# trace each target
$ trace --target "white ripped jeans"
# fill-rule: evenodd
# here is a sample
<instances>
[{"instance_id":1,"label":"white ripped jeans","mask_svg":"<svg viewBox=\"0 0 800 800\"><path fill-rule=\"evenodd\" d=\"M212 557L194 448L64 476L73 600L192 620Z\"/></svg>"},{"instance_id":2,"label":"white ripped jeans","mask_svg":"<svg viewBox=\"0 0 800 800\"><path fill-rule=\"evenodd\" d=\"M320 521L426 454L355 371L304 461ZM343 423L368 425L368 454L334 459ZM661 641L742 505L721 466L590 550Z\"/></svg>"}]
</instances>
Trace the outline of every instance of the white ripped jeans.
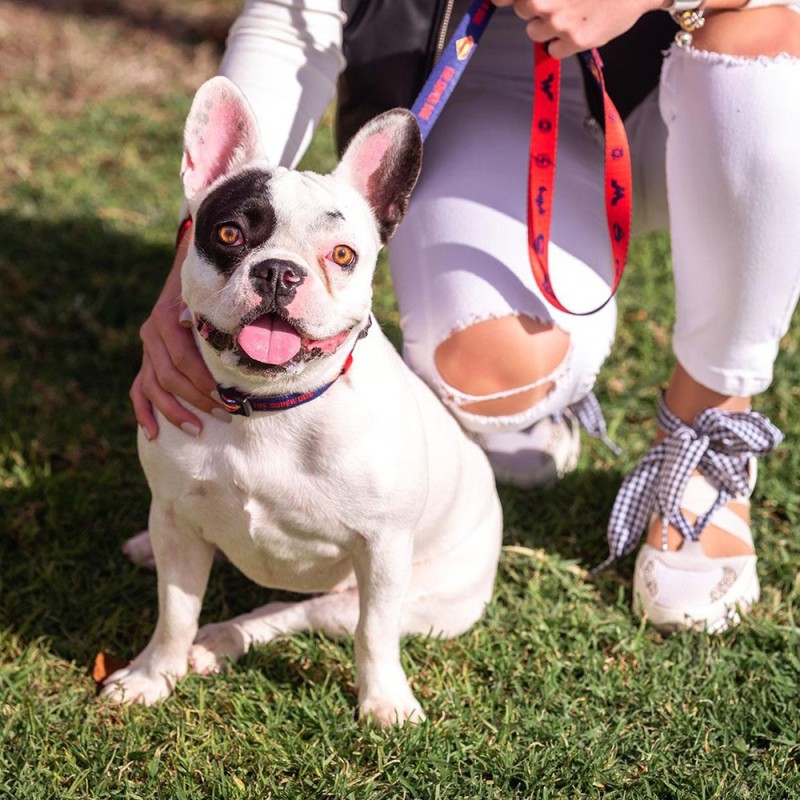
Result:
<instances>
[{"instance_id":1,"label":"white ripped jeans","mask_svg":"<svg viewBox=\"0 0 800 800\"><path fill-rule=\"evenodd\" d=\"M532 46L511 9L498 9L465 74L426 143L422 175L407 215L390 245L389 254L401 314L405 359L439 394L466 428L476 431L519 430L583 398L590 390L615 337L616 307L613 301L594 316L576 317L555 310L540 298L529 269L525 226L527 159L532 83ZM780 339L786 331L800 291L800 164L796 143L800 122L800 60L789 57L739 58L673 47L665 61L660 88L626 120L634 167L634 232L670 229L677 303L673 348L677 358L694 380L722 394L749 396L768 387ZM230 35L221 72L239 84L254 105L270 158L285 164L296 164L335 90L335 79L341 67L341 14L337 0L248 0ZM602 147L584 124L588 113L576 62L570 58L563 65L562 102L550 263L554 288L566 306L578 310L596 306L609 293L610 259L602 194ZM481 320L520 314L552 322L570 335L569 353L550 377L555 387L534 407L513 416L485 416L465 411L463 406L488 398L465 395L446 383L435 368L434 351L452 333Z\"/></svg>"},{"instance_id":2,"label":"white ripped jeans","mask_svg":"<svg viewBox=\"0 0 800 800\"><path fill-rule=\"evenodd\" d=\"M406 360L439 394L468 429L480 432L518 430L579 400L589 392L614 339L615 302L585 318L562 313L543 301L530 273L525 230L527 160L531 99L531 46L515 16L497 12L465 74L426 143L423 172L407 216L390 245L390 260L401 313ZM800 204L800 164L795 143L800 124L800 61L789 57L744 59L673 47L666 59L660 87L627 120L634 170L634 233L663 228L671 231L677 308L673 347L676 357L694 379L719 393L749 397L769 386L780 338L786 331L800 291L800 226L795 221ZM573 58L563 64L562 97L550 264L555 291L567 307L582 311L597 306L609 293L611 263L603 201L603 149L584 123L588 113L577 62ZM433 352L445 338L477 321L515 314L552 322L570 335L571 347L563 363L548 378L555 386L541 402L524 412L508 416L482 416L462 407L491 397L466 395L446 383L436 369Z\"/></svg>"}]
</instances>

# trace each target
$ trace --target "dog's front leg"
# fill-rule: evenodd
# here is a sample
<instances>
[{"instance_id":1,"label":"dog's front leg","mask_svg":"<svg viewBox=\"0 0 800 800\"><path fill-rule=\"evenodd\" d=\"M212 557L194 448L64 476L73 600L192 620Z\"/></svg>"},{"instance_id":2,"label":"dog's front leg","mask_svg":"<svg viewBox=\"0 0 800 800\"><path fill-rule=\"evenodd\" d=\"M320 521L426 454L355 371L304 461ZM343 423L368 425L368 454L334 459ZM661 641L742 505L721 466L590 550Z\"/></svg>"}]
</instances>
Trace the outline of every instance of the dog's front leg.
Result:
<instances>
[{"instance_id":1,"label":"dog's front leg","mask_svg":"<svg viewBox=\"0 0 800 800\"><path fill-rule=\"evenodd\" d=\"M157 572L159 609L157 624L148 645L128 666L111 674L105 681L102 695L116 702L151 705L171 693L177 680L186 675L188 664L188 653L198 628L198 619L215 551L214 546L183 530L177 525L171 508L158 509L153 505L150 516L150 529Z\"/></svg>"},{"instance_id":2,"label":"dog's front leg","mask_svg":"<svg viewBox=\"0 0 800 800\"><path fill-rule=\"evenodd\" d=\"M417 723L426 718L410 688L400 660L400 639L403 608L411 582L412 564L412 535L403 531L364 541L358 552L353 554L359 593L359 619L355 632L355 651L360 712L363 717L372 717L380 726L403 725L406 721Z\"/></svg>"}]
</instances>

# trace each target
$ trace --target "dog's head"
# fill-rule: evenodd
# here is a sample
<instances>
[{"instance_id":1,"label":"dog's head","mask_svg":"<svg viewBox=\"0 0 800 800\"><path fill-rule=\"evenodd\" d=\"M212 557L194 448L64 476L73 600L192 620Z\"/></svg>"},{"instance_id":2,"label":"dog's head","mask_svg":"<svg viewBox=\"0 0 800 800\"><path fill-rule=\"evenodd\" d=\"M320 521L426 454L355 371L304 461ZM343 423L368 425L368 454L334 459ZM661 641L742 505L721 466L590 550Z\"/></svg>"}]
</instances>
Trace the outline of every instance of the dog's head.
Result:
<instances>
[{"instance_id":1,"label":"dog's head","mask_svg":"<svg viewBox=\"0 0 800 800\"><path fill-rule=\"evenodd\" d=\"M296 386L301 375L307 389L322 360L349 349L369 320L372 278L378 252L403 218L421 163L421 137L414 117L407 110L392 110L372 120L354 137L337 168L329 175L290 170L268 163L261 149L256 121L242 93L228 80L217 76L203 85L196 95L186 124L182 173L185 194L194 224L194 239L182 271L183 296L203 336L206 359L218 378L230 379L232 371L246 377L245 384Z\"/></svg>"}]
</instances>

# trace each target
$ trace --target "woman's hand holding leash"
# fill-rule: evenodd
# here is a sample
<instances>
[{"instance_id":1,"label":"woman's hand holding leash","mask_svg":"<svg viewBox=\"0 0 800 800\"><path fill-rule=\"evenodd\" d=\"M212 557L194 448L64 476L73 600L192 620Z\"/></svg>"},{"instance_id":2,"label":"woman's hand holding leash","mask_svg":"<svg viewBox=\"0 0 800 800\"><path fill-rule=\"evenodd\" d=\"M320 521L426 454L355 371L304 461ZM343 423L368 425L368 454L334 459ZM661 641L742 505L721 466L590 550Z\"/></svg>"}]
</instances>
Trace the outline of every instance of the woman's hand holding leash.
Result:
<instances>
[{"instance_id":1,"label":"woman's hand holding leash","mask_svg":"<svg viewBox=\"0 0 800 800\"><path fill-rule=\"evenodd\" d=\"M644 13L662 8L669 4L661 0L492 0L498 6L513 6L515 13L526 22L526 32L532 41L545 43L548 54L555 58L562 59L582 51L601 46L631 28Z\"/></svg>"}]
</instances>

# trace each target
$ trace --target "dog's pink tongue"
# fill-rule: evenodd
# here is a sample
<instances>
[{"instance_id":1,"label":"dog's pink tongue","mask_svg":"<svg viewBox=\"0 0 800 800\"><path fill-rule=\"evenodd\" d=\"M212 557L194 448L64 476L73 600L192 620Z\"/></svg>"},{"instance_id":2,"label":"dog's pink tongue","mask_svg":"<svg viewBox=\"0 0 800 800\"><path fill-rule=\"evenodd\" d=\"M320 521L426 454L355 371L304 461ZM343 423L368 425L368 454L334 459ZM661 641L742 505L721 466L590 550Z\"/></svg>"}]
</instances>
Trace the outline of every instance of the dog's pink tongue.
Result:
<instances>
[{"instance_id":1,"label":"dog's pink tongue","mask_svg":"<svg viewBox=\"0 0 800 800\"><path fill-rule=\"evenodd\" d=\"M288 323L276 315L270 314L260 317L243 329L239 335L238 340L240 345L247 355L253 359L262 363L277 365L283 364L291 360L301 350L301 338L297 330Z\"/></svg>"}]
</instances>

